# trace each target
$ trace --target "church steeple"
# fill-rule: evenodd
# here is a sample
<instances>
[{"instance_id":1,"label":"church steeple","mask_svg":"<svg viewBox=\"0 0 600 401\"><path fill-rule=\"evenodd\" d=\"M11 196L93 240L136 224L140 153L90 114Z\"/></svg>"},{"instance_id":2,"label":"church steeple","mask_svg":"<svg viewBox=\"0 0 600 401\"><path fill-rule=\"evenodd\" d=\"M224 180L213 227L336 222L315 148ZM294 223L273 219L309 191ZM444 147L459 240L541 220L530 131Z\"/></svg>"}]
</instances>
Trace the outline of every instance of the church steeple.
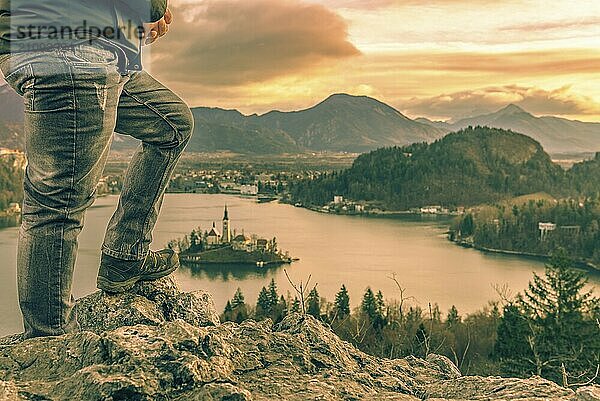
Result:
<instances>
[{"instance_id":1,"label":"church steeple","mask_svg":"<svg viewBox=\"0 0 600 401\"><path fill-rule=\"evenodd\" d=\"M223 221L222 225L223 227L223 231L222 235L221 240L224 243L230 243L232 238L231 231L231 227L228 214L228 210L227 205L225 205Z\"/></svg>"}]
</instances>

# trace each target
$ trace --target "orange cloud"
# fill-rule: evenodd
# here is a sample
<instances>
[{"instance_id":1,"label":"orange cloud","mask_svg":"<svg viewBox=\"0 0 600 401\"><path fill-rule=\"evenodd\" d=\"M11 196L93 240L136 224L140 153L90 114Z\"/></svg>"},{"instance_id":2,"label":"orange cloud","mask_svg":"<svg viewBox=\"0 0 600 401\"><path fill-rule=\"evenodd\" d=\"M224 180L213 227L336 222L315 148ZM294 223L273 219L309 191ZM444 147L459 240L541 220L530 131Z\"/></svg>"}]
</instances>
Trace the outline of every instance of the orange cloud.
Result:
<instances>
[{"instance_id":1,"label":"orange cloud","mask_svg":"<svg viewBox=\"0 0 600 401\"><path fill-rule=\"evenodd\" d=\"M547 51L536 51L493 53L455 52L402 52L388 57L395 61L398 69L417 70L427 70L459 72L482 72L524 75L528 74L541 75L549 75L581 73L597 73L600 69L600 51L596 49L555 49Z\"/></svg>"},{"instance_id":2,"label":"orange cloud","mask_svg":"<svg viewBox=\"0 0 600 401\"><path fill-rule=\"evenodd\" d=\"M169 80L209 86L232 86L259 82L318 67L331 62L360 54L358 50L348 41L347 24L341 17L323 6L303 3L297 0L207 0L200 4L175 7L174 12L176 20L169 34L152 48L152 69L154 73Z\"/></svg>"}]
</instances>

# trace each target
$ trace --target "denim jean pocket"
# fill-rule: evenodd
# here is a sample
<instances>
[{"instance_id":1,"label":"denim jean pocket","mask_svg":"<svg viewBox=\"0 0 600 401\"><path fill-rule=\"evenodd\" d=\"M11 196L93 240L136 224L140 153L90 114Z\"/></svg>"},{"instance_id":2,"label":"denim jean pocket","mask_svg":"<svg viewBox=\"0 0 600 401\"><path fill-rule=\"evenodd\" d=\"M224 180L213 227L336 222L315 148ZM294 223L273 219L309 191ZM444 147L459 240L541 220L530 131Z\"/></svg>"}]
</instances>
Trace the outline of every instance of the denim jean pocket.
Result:
<instances>
[{"instance_id":1,"label":"denim jean pocket","mask_svg":"<svg viewBox=\"0 0 600 401\"><path fill-rule=\"evenodd\" d=\"M90 67L92 68L102 66L116 65L118 62L118 56L114 51L95 45L81 44L67 49L63 49L64 56L68 63L77 67Z\"/></svg>"},{"instance_id":2,"label":"denim jean pocket","mask_svg":"<svg viewBox=\"0 0 600 401\"><path fill-rule=\"evenodd\" d=\"M35 84L35 79L31 63L28 63L5 70L3 69L4 78L8 85L20 95L24 98L25 110L32 110L35 96L33 92ZM6 63L13 63L9 59Z\"/></svg>"}]
</instances>

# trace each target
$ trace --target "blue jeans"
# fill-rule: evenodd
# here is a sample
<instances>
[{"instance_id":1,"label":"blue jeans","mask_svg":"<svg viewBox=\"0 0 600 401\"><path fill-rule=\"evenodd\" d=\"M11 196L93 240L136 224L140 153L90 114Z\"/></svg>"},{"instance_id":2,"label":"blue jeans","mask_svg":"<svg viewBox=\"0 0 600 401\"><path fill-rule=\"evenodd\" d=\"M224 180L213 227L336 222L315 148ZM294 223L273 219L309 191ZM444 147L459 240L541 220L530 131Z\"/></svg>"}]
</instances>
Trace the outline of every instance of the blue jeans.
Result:
<instances>
[{"instance_id":1,"label":"blue jeans","mask_svg":"<svg viewBox=\"0 0 600 401\"><path fill-rule=\"evenodd\" d=\"M0 68L10 86L23 97L25 108L24 128L28 163L25 174L22 224L19 233L17 266L19 299L26 337L58 335L77 330L77 321L73 311L72 280L77 250L77 238L83 226L86 209L93 203L97 187L108 155L113 132L129 135L142 141L131 161L125 178L119 203L105 234L102 252L114 257L129 260L141 260L147 255L154 225L158 217L165 190L174 168L192 133L193 117L187 105L176 95L144 71L123 73L119 71L117 55L113 50L96 45L83 44L72 47L54 49L36 53L17 53L0 56Z\"/></svg>"}]
</instances>

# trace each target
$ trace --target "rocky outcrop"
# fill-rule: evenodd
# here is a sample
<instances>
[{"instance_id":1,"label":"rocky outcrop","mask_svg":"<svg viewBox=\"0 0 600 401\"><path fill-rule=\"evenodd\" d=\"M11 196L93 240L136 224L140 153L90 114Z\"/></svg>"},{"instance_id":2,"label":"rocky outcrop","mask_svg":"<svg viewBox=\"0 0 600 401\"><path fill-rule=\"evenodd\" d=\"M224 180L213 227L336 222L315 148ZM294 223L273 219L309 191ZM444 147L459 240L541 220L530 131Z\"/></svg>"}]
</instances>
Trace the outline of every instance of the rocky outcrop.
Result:
<instances>
[{"instance_id":1,"label":"rocky outcrop","mask_svg":"<svg viewBox=\"0 0 600 401\"><path fill-rule=\"evenodd\" d=\"M133 401L158 400L190 401L335 400L561 400L584 401L593 400L598 391L592 387L574 392L540 378L526 380L461 376L457 368L444 356L431 355L425 360L412 357L394 360L376 358L363 353L340 339L325 325L311 317L292 314L275 326L269 321L220 324L210 296L203 292L188 294L181 293L172 279L164 279L156 282L137 285L131 293L121 295L93 294L78 301L77 310L83 331L58 337L21 341L17 336L0 342L0 400L129 400Z\"/></svg>"},{"instance_id":2,"label":"rocky outcrop","mask_svg":"<svg viewBox=\"0 0 600 401\"><path fill-rule=\"evenodd\" d=\"M202 291L197 291L190 293L182 293L173 278L169 277L155 282L140 282L128 293L116 295L110 295L104 292L100 291L78 300L75 308L81 329L101 333L125 326L141 325L159 325L166 322L180 319L194 326L207 326L219 324L219 316L215 309L212 297L209 293Z\"/></svg>"}]
</instances>

